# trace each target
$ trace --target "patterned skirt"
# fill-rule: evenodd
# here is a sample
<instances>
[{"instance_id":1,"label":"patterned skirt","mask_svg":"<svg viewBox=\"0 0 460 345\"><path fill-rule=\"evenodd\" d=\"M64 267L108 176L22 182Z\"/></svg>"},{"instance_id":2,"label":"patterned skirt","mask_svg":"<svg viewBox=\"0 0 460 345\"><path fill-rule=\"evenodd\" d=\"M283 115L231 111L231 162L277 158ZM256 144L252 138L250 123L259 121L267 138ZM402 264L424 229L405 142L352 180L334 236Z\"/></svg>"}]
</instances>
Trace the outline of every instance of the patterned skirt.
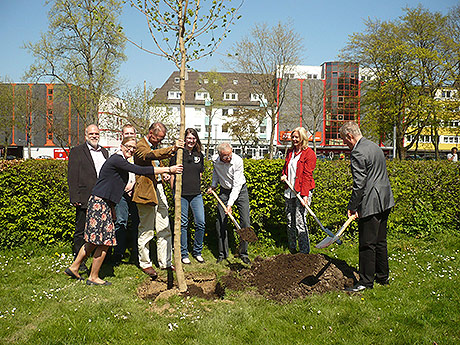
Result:
<instances>
[{"instance_id":1,"label":"patterned skirt","mask_svg":"<svg viewBox=\"0 0 460 345\"><path fill-rule=\"evenodd\" d=\"M112 209L105 200L97 196L91 195L88 202L84 235L84 240L92 244L97 245L116 246L116 240L114 224L112 216Z\"/></svg>"}]
</instances>

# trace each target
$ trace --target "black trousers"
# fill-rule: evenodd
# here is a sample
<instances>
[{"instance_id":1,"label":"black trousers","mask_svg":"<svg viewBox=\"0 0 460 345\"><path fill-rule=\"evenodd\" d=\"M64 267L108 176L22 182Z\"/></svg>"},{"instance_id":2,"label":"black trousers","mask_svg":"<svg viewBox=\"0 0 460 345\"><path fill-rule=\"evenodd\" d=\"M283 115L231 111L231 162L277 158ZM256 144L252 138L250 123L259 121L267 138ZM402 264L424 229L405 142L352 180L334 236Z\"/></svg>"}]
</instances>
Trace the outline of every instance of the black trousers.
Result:
<instances>
[{"instance_id":1,"label":"black trousers","mask_svg":"<svg viewBox=\"0 0 460 345\"><path fill-rule=\"evenodd\" d=\"M227 258L229 252L227 226L227 216L223 208L218 203L218 213L216 223L217 237L219 254L219 258ZM238 209L240 215L241 221L239 225L243 228L250 227L250 212L248 191L246 184L244 184L234 204ZM241 240L240 239L239 252L240 257L248 257L248 242ZM228 190L221 187L219 197L227 205L231 190Z\"/></svg>"},{"instance_id":2,"label":"black trousers","mask_svg":"<svg viewBox=\"0 0 460 345\"><path fill-rule=\"evenodd\" d=\"M359 237L359 271L360 279L359 283L368 287L372 287L375 279L379 282L385 282L389 277L389 270L387 246L387 222L390 211L390 209L384 212L359 219L358 223Z\"/></svg>"},{"instance_id":3,"label":"black trousers","mask_svg":"<svg viewBox=\"0 0 460 345\"><path fill-rule=\"evenodd\" d=\"M81 247L85 244L84 237L84 233L86 221L86 214L87 210L88 209L77 206L76 209L76 218L75 231L73 239L73 253L75 257L78 253Z\"/></svg>"}]
</instances>

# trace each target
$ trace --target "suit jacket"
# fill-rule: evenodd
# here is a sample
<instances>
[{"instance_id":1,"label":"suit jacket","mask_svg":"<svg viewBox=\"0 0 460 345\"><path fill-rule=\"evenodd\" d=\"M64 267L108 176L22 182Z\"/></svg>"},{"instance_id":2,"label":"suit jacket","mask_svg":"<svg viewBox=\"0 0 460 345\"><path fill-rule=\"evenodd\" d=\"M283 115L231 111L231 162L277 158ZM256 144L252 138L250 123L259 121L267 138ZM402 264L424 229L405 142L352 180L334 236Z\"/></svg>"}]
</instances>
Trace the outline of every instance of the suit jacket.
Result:
<instances>
[{"instance_id":1,"label":"suit jacket","mask_svg":"<svg viewBox=\"0 0 460 345\"><path fill-rule=\"evenodd\" d=\"M390 183L387 172L385 158L383 152L379 146L362 136L351 152L351 170L353 178L353 191L347 208L353 212L358 211L360 217L363 218L375 214L381 213L389 209L395 205Z\"/></svg>"},{"instance_id":2,"label":"suit jacket","mask_svg":"<svg viewBox=\"0 0 460 345\"><path fill-rule=\"evenodd\" d=\"M145 137L138 141L136 150L134 154L134 162L136 165L147 166L155 166L154 160L158 160L170 158L175 154L175 146L159 149L151 149L151 146ZM140 175L136 175L136 181L132 200L137 203L142 204L158 204L158 200L155 189L157 183L157 179L156 175L148 175L144 176Z\"/></svg>"},{"instance_id":3,"label":"suit jacket","mask_svg":"<svg viewBox=\"0 0 460 345\"><path fill-rule=\"evenodd\" d=\"M315 182L313 178L313 172L316 166L317 159L315 153L311 148L307 147L306 149L302 150L301 155L297 164L296 176L294 188L297 192L300 192L301 196L308 196L310 191L315 188ZM282 173L287 176L288 174L288 165L294 152L294 148L290 148L287 153Z\"/></svg>"},{"instance_id":4,"label":"suit jacket","mask_svg":"<svg viewBox=\"0 0 460 345\"><path fill-rule=\"evenodd\" d=\"M88 200L91 194L93 188L97 180L97 174L92 157L86 142L71 149L69 154L68 169L68 182L70 201L72 204L76 203L80 203L82 208L86 208ZM102 147L101 149L104 156L107 160L108 155L108 151Z\"/></svg>"}]
</instances>

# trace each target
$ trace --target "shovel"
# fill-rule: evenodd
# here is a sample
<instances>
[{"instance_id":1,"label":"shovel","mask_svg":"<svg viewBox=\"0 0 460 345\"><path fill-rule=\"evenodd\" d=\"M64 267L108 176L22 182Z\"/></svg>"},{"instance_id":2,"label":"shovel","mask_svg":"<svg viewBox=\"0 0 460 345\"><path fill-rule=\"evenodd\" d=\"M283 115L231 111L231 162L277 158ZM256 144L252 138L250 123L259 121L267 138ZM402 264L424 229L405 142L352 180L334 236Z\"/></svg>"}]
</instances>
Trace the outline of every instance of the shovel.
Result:
<instances>
[{"instance_id":1,"label":"shovel","mask_svg":"<svg viewBox=\"0 0 460 345\"><path fill-rule=\"evenodd\" d=\"M301 196L300 193L297 193L292 185L287 179L284 175L281 181L284 181L290 189L294 192L301 203L315 220L323 231L328 235L332 237L334 237L334 233L327 228L325 228L315 214L311 209L304 201ZM338 244L342 244L342 242L340 239L336 239Z\"/></svg>"},{"instance_id":2,"label":"shovel","mask_svg":"<svg viewBox=\"0 0 460 345\"><path fill-rule=\"evenodd\" d=\"M342 226L336 234L332 236L328 236L315 246L316 248L320 249L328 247L331 244L337 241L342 235L345 230L349 225L356 217L357 216L353 215L348 218L348 219Z\"/></svg>"},{"instance_id":3,"label":"shovel","mask_svg":"<svg viewBox=\"0 0 460 345\"><path fill-rule=\"evenodd\" d=\"M228 214L229 217L234 224L236 228L236 232L240 237L243 240L249 242L255 242L258 240L257 236L254 231L250 228L249 227L245 228L241 228L240 226L232 214ZM223 208L225 211L226 207L223 202L218 196L215 192L215 191L211 189L211 192Z\"/></svg>"}]
</instances>

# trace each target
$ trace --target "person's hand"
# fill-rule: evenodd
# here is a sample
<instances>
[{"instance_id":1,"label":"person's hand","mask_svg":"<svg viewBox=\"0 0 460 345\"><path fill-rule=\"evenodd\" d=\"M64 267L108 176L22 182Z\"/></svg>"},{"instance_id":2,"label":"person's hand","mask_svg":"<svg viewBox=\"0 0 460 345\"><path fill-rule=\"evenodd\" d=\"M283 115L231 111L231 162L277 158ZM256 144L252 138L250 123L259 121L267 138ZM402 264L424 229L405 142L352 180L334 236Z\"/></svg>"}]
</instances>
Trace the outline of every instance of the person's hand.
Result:
<instances>
[{"instance_id":1,"label":"person's hand","mask_svg":"<svg viewBox=\"0 0 460 345\"><path fill-rule=\"evenodd\" d=\"M229 204L226 208L225 212L227 213L225 214L232 215L232 208Z\"/></svg>"},{"instance_id":2,"label":"person's hand","mask_svg":"<svg viewBox=\"0 0 460 345\"><path fill-rule=\"evenodd\" d=\"M183 169L183 165L181 164L177 165L174 165L169 167L169 173L177 174L182 173Z\"/></svg>"},{"instance_id":3,"label":"person's hand","mask_svg":"<svg viewBox=\"0 0 460 345\"><path fill-rule=\"evenodd\" d=\"M77 202L71 203L71 205L75 207L81 206L81 203Z\"/></svg>"},{"instance_id":4,"label":"person's hand","mask_svg":"<svg viewBox=\"0 0 460 345\"><path fill-rule=\"evenodd\" d=\"M287 176L283 174L280 179L281 179L282 183L283 182L287 180Z\"/></svg>"},{"instance_id":5,"label":"person's hand","mask_svg":"<svg viewBox=\"0 0 460 345\"><path fill-rule=\"evenodd\" d=\"M211 194L214 189L211 187L210 186L207 190L207 194Z\"/></svg>"},{"instance_id":6,"label":"person's hand","mask_svg":"<svg viewBox=\"0 0 460 345\"><path fill-rule=\"evenodd\" d=\"M359 217L358 212L356 211L347 210L347 214L349 218L350 217L354 216L355 219L358 219Z\"/></svg>"},{"instance_id":7,"label":"person's hand","mask_svg":"<svg viewBox=\"0 0 460 345\"><path fill-rule=\"evenodd\" d=\"M163 181L167 182L168 181L171 179L171 175L168 173L163 173L162 176Z\"/></svg>"},{"instance_id":8,"label":"person's hand","mask_svg":"<svg viewBox=\"0 0 460 345\"><path fill-rule=\"evenodd\" d=\"M304 206L310 206L310 202L311 200L308 196L304 196L303 199Z\"/></svg>"},{"instance_id":9,"label":"person's hand","mask_svg":"<svg viewBox=\"0 0 460 345\"><path fill-rule=\"evenodd\" d=\"M184 140L182 139L178 139L177 141L176 139L175 146L175 150L177 150L179 148L184 148L185 144Z\"/></svg>"}]
</instances>

